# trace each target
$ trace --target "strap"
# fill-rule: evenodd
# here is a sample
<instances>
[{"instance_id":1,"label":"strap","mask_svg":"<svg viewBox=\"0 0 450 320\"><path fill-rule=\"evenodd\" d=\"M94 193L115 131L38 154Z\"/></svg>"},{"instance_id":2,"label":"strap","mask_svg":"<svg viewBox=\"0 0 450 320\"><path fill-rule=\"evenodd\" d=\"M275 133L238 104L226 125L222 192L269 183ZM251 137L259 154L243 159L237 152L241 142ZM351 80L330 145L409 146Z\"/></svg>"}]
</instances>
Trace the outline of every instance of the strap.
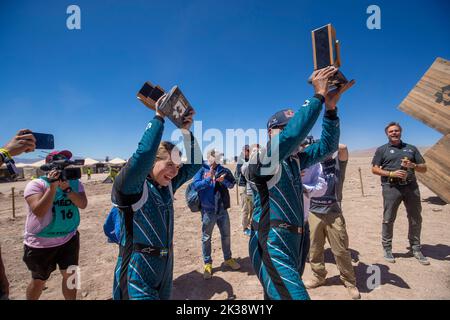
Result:
<instances>
[{"instance_id":1,"label":"strap","mask_svg":"<svg viewBox=\"0 0 450 320\"><path fill-rule=\"evenodd\" d=\"M159 256L163 257L168 256L168 255L171 250L172 249L159 247L151 246L139 243L135 243L134 245L133 243L133 252L135 252L145 254L151 256L157 257ZM120 246L119 253L120 257L121 255L122 257L125 252L125 248L126 247Z\"/></svg>"},{"instance_id":2,"label":"strap","mask_svg":"<svg viewBox=\"0 0 450 320\"><path fill-rule=\"evenodd\" d=\"M8 150L4 148L0 148L0 153L5 156L6 159L12 159L12 157Z\"/></svg>"},{"instance_id":3,"label":"strap","mask_svg":"<svg viewBox=\"0 0 450 320\"><path fill-rule=\"evenodd\" d=\"M128 267L131 257L133 250L133 211L131 207L124 207L120 208L124 216L125 229L126 233L126 240L124 246L120 246L121 256L122 257L120 274L119 277L119 284L121 292L121 300L129 300L128 287Z\"/></svg>"},{"instance_id":4,"label":"strap","mask_svg":"<svg viewBox=\"0 0 450 320\"><path fill-rule=\"evenodd\" d=\"M284 221L280 220L271 220L270 223L270 227L275 228L280 228L285 229L295 234L302 234L303 232L303 228L298 226L289 224ZM258 222L254 221L252 221L252 228L255 232L259 230L259 226Z\"/></svg>"}]
</instances>

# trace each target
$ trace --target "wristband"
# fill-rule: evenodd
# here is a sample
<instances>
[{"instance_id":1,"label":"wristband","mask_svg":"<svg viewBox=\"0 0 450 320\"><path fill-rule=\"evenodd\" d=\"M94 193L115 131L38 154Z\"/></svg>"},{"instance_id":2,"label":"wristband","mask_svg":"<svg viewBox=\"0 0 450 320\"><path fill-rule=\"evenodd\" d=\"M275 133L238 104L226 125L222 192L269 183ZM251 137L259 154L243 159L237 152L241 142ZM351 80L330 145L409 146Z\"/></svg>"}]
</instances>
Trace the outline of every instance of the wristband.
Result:
<instances>
[{"instance_id":1,"label":"wristband","mask_svg":"<svg viewBox=\"0 0 450 320\"><path fill-rule=\"evenodd\" d=\"M12 157L8 150L4 148L0 148L0 153L4 155L6 157L4 158L11 159L12 159Z\"/></svg>"},{"instance_id":2,"label":"wristband","mask_svg":"<svg viewBox=\"0 0 450 320\"><path fill-rule=\"evenodd\" d=\"M389 177L391 178L394 176L392 174L394 173L391 171L389 171Z\"/></svg>"},{"instance_id":3,"label":"wristband","mask_svg":"<svg viewBox=\"0 0 450 320\"><path fill-rule=\"evenodd\" d=\"M337 107L335 107L335 109L326 110L324 116L329 119L331 120L335 120L338 119L337 114Z\"/></svg>"},{"instance_id":4,"label":"wristband","mask_svg":"<svg viewBox=\"0 0 450 320\"><path fill-rule=\"evenodd\" d=\"M62 191L66 194L71 193L72 192L72 188L70 187L67 188Z\"/></svg>"},{"instance_id":5,"label":"wristband","mask_svg":"<svg viewBox=\"0 0 450 320\"><path fill-rule=\"evenodd\" d=\"M165 123L165 119L162 117L158 115L156 115L155 114L154 119L158 119L159 120L163 123Z\"/></svg>"},{"instance_id":6,"label":"wristband","mask_svg":"<svg viewBox=\"0 0 450 320\"><path fill-rule=\"evenodd\" d=\"M322 95L317 93L313 95L315 96L314 97L318 99L323 104L325 101L325 97Z\"/></svg>"}]
</instances>

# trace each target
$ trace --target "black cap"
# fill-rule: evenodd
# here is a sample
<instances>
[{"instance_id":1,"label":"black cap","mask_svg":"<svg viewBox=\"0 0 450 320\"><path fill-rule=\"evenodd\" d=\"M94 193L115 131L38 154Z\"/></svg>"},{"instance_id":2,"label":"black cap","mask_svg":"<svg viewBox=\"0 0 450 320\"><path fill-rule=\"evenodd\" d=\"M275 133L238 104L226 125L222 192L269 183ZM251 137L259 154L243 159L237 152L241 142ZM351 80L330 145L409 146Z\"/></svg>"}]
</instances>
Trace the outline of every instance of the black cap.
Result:
<instances>
[{"instance_id":1,"label":"black cap","mask_svg":"<svg viewBox=\"0 0 450 320\"><path fill-rule=\"evenodd\" d=\"M267 129L268 129L285 126L294 115L294 111L291 109L286 109L279 111L270 117L267 123Z\"/></svg>"}]
</instances>

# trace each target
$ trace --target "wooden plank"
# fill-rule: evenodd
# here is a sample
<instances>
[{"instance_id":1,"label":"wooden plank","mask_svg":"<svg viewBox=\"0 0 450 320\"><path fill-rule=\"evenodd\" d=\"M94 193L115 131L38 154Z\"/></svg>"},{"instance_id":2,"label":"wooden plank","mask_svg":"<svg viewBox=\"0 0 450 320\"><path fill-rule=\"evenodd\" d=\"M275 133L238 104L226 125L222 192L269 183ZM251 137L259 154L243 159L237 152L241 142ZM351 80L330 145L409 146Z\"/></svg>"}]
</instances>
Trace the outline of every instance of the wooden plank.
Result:
<instances>
[{"instance_id":1,"label":"wooden plank","mask_svg":"<svg viewBox=\"0 0 450 320\"><path fill-rule=\"evenodd\" d=\"M450 204L450 161L449 163L450 155L450 133L441 139L431 148L424 154L424 156L427 166L427 173L416 173L419 180L443 200Z\"/></svg>"},{"instance_id":2,"label":"wooden plank","mask_svg":"<svg viewBox=\"0 0 450 320\"><path fill-rule=\"evenodd\" d=\"M450 61L438 57L431 66L399 106L400 110L410 115L447 136L450 132Z\"/></svg>"}]
</instances>

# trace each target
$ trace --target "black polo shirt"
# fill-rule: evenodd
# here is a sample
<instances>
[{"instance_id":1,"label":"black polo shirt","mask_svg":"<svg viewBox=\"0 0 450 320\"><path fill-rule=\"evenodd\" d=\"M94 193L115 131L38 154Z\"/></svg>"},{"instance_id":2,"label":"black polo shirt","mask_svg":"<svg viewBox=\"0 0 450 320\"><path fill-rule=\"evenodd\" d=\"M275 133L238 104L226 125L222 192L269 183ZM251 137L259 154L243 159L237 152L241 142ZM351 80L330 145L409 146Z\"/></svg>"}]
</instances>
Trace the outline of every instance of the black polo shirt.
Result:
<instances>
[{"instance_id":1,"label":"black polo shirt","mask_svg":"<svg viewBox=\"0 0 450 320\"><path fill-rule=\"evenodd\" d=\"M407 157L412 162L417 164L421 164L426 163L424 159L417 148L415 146L402 142L397 146L388 143L378 148L376 151L372 161L372 165L381 167L383 170L392 171L401 170L401 162L403 158ZM414 169L408 169L407 181L415 181L416 179ZM383 176L381 178L381 183L384 184L388 183L389 177Z\"/></svg>"}]
</instances>

